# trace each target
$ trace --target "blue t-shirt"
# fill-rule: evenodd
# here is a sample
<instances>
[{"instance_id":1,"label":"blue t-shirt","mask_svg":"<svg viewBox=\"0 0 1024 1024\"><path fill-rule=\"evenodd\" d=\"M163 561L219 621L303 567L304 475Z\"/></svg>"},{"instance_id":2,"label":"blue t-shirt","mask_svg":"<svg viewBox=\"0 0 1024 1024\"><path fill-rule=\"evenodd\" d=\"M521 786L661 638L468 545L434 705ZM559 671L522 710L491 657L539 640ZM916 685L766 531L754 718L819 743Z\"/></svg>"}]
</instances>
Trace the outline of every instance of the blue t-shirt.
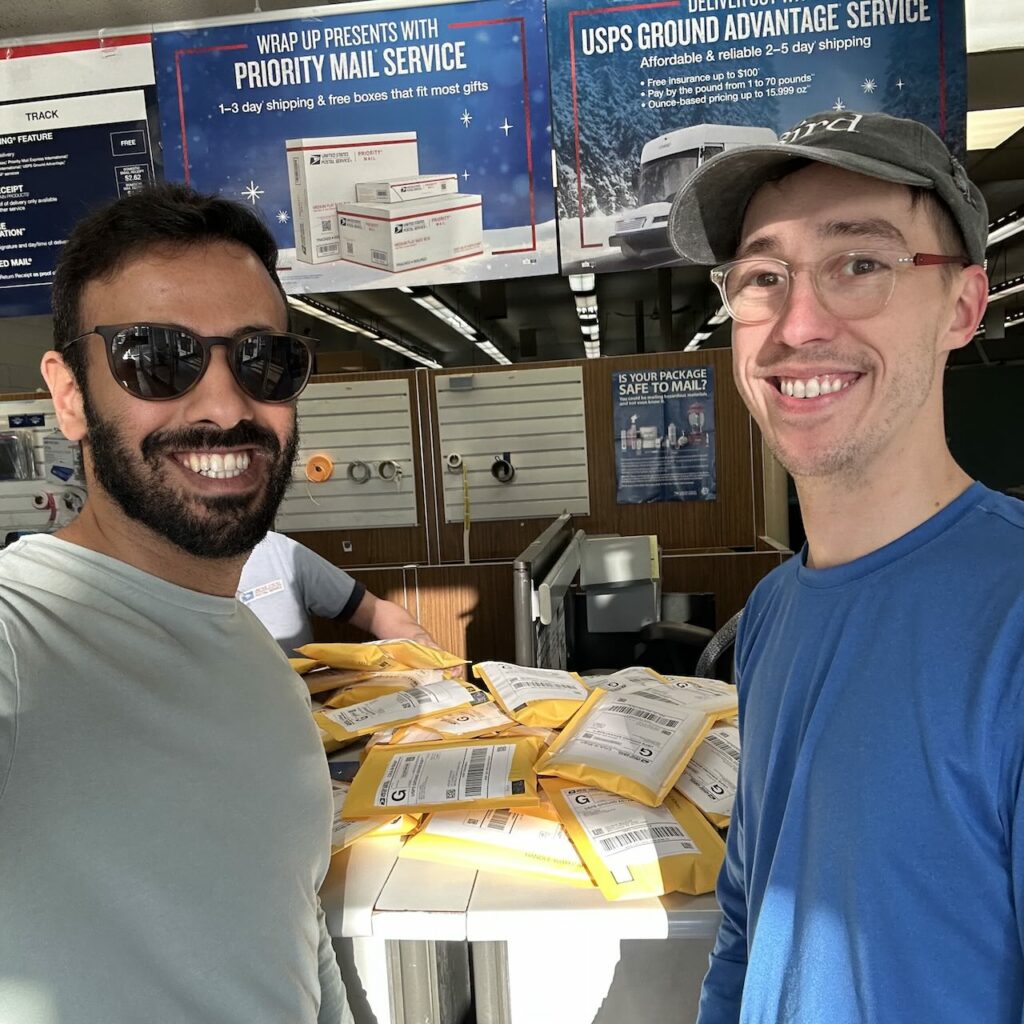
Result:
<instances>
[{"instance_id":1,"label":"blue t-shirt","mask_svg":"<svg viewBox=\"0 0 1024 1024\"><path fill-rule=\"evenodd\" d=\"M846 565L816 571L794 557L761 582L748 603L736 645L742 745L740 783L719 890L723 921L702 996L700 1024L1022 1024L1024 1012L1024 504L975 483L949 506L896 542Z\"/></svg>"},{"instance_id":2,"label":"blue t-shirt","mask_svg":"<svg viewBox=\"0 0 1024 1024\"><path fill-rule=\"evenodd\" d=\"M295 656L294 649L314 640L309 615L313 614L326 618L340 618L346 622L357 609L365 594L365 588L344 571L308 548L282 534L269 532L251 553L242 571L237 593L237 598L254 612L289 657Z\"/></svg>"}]
</instances>

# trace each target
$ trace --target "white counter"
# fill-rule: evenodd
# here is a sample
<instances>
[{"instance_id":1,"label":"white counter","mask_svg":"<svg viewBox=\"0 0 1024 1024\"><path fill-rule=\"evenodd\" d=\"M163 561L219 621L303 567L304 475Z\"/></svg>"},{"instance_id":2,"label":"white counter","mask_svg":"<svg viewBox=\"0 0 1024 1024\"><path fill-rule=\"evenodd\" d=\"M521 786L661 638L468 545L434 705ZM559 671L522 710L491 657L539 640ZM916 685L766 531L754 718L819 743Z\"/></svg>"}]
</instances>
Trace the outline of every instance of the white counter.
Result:
<instances>
[{"instance_id":1,"label":"white counter","mask_svg":"<svg viewBox=\"0 0 1024 1024\"><path fill-rule=\"evenodd\" d=\"M355 941L365 956L381 955L385 942L448 941L507 944L506 969L511 1010L508 1021L536 1021L535 993L545 993L545 1016L562 1024L590 1022L604 997L618 958L620 940L681 938L702 940L709 949L721 916L713 894L696 897L674 894L662 898L609 902L598 891L439 864L397 858L402 840L396 837L366 838L335 857L321 893L331 935ZM586 991L566 991L565 981L575 960L588 982ZM552 992L560 992L564 1007L551 1006ZM558 975L558 984L545 984L545 974ZM378 1017L386 994L377 993ZM375 1000L364 980L371 1004ZM556 942L558 956L550 954Z\"/></svg>"}]
</instances>

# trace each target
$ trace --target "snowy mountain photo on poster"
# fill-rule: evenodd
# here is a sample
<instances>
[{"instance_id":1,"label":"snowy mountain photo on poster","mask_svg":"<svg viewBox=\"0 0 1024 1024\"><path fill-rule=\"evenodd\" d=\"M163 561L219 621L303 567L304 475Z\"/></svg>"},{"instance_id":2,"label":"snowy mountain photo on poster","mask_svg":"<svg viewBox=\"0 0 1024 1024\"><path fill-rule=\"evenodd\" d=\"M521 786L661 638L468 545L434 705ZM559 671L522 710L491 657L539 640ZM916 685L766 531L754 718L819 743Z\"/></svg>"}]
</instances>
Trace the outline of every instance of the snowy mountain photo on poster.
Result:
<instances>
[{"instance_id":1,"label":"snowy mountain photo on poster","mask_svg":"<svg viewBox=\"0 0 1024 1024\"><path fill-rule=\"evenodd\" d=\"M786 2L779 0L660 0L621 3L587 0L548 0L548 31L557 173L560 251L563 274L671 265L680 262L668 244L664 225L673 195L688 175L713 154L737 145L770 141L805 117L821 111L882 111L923 121L939 133L958 157L963 155L966 131L966 67L964 9L961 0L856 0L840 3Z\"/></svg>"},{"instance_id":2,"label":"snowy mountain photo on poster","mask_svg":"<svg viewBox=\"0 0 1024 1024\"><path fill-rule=\"evenodd\" d=\"M153 39L167 177L251 203L269 225L281 249L281 280L290 293L431 284L557 272L546 42L542 0L473 0L457 3L400 8L361 3L353 13L322 7L289 12L289 19L261 13L156 32Z\"/></svg>"}]
</instances>

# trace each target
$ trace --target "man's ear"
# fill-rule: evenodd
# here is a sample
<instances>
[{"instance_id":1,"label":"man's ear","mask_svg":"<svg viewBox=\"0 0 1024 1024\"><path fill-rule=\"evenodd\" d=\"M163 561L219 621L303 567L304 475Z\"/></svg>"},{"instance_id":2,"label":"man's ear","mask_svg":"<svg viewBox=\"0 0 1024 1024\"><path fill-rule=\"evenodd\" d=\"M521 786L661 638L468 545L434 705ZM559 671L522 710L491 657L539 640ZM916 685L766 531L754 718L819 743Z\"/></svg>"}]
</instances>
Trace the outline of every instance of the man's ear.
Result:
<instances>
[{"instance_id":1,"label":"man's ear","mask_svg":"<svg viewBox=\"0 0 1024 1024\"><path fill-rule=\"evenodd\" d=\"M66 438L71 441L80 441L87 435L87 424L85 415L83 398L74 375L58 352L52 350L45 353L40 364L40 370L52 398L59 427Z\"/></svg>"},{"instance_id":2,"label":"man's ear","mask_svg":"<svg viewBox=\"0 0 1024 1024\"><path fill-rule=\"evenodd\" d=\"M971 341L984 315L988 299L988 277L983 267L972 265L963 270L959 284L959 293L952 311L953 315L946 338L946 351L961 348Z\"/></svg>"}]
</instances>

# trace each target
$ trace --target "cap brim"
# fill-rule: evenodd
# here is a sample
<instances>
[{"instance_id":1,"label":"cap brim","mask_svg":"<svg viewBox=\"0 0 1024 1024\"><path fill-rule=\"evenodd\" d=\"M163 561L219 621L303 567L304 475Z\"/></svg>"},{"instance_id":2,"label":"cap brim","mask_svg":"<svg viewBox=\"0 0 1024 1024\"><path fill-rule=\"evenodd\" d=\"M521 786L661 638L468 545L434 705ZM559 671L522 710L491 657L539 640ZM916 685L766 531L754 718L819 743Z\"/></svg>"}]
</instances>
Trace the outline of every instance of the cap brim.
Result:
<instances>
[{"instance_id":1,"label":"cap brim","mask_svg":"<svg viewBox=\"0 0 1024 1024\"><path fill-rule=\"evenodd\" d=\"M766 181L780 177L789 163L796 166L808 161L823 163L874 178L910 186L933 188L935 183L930 179L901 167L854 153L776 143L739 147L714 157L695 172L676 195L669 214L668 233L672 245L681 256L694 263L709 265L726 261L735 254L746 209L753 195Z\"/></svg>"}]
</instances>

